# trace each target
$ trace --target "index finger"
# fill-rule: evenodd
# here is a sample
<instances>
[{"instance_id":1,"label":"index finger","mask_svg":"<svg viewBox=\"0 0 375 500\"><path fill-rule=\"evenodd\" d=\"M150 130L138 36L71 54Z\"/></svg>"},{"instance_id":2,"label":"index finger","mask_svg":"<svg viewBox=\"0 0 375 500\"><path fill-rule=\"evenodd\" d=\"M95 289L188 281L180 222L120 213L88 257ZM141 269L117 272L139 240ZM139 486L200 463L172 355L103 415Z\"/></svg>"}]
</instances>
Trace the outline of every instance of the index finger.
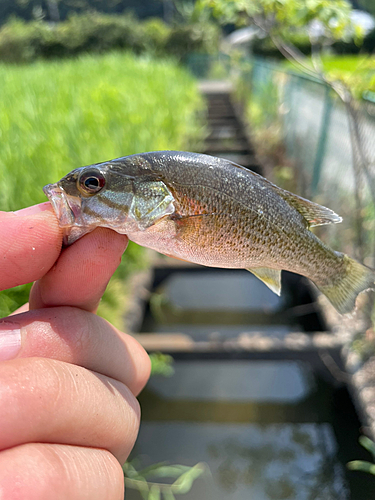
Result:
<instances>
[{"instance_id":1,"label":"index finger","mask_svg":"<svg viewBox=\"0 0 375 500\"><path fill-rule=\"evenodd\" d=\"M0 212L0 290L2 290L39 279L50 269L60 254L62 243L62 232L50 203L46 202L17 212Z\"/></svg>"}]
</instances>

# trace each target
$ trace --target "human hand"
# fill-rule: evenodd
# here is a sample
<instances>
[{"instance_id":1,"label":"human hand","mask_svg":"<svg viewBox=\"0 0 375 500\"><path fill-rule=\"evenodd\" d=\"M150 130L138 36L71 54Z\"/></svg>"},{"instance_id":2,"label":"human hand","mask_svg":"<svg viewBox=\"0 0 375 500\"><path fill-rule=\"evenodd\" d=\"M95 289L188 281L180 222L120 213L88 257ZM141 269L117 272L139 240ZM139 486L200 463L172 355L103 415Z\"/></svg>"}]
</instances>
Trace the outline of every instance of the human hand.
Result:
<instances>
[{"instance_id":1,"label":"human hand","mask_svg":"<svg viewBox=\"0 0 375 500\"><path fill-rule=\"evenodd\" d=\"M124 498L124 482L121 464L125 461L136 439L140 415L138 402L135 397L145 385L150 372L149 358L141 346L130 336L122 333L94 313L110 277L118 265L127 244L127 237L106 229L97 229L61 252L62 234L49 202L14 213L0 212L0 290L35 280L30 296L30 311L23 307L16 314L0 320L0 481L0 498L6 500L68 500L119 500Z\"/></svg>"}]
</instances>

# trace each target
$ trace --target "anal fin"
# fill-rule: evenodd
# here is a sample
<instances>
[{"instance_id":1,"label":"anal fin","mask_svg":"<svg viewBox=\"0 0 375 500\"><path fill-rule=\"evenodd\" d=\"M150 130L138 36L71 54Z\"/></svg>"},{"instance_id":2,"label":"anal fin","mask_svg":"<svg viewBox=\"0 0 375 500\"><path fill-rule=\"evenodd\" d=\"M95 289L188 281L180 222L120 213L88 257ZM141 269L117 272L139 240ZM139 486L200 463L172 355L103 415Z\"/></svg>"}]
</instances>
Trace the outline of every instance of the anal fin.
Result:
<instances>
[{"instance_id":1,"label":"anal fin","mask_svg":"<svg viewBox=\"0 0 375 500\"><path fill-rule=\"evenodd\" d=\"M264 268L260 268L250 269L246 269L253 274L265 284L269 288L276 294L280 297L281 291L281 270L279 270L263 267Z\"/></svg>"}]
</instances>

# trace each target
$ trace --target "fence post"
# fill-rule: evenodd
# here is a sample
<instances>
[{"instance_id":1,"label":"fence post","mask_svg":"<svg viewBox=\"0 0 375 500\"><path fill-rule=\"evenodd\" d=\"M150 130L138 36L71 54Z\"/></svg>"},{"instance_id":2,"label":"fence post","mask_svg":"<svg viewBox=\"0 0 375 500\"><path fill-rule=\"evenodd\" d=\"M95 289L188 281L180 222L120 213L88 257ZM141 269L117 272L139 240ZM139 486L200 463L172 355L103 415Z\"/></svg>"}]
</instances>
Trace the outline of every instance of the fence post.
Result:
<instances>
[{"instance_id":1,"label":"fence post","mask_svg":"<svg viewBox=\"0 0 375 500\"><path fill-rule=\"evenodd\" d=\"M317 145L317 149L314 163L311 187L311 194L313 197L316 193L319 182L325 151L327 139L327 131L328 133L330 119L333 101L331 95L331 88L327 85L325 90L324 105L320 129L320 134Z\"/></svg>"}]
</instances>

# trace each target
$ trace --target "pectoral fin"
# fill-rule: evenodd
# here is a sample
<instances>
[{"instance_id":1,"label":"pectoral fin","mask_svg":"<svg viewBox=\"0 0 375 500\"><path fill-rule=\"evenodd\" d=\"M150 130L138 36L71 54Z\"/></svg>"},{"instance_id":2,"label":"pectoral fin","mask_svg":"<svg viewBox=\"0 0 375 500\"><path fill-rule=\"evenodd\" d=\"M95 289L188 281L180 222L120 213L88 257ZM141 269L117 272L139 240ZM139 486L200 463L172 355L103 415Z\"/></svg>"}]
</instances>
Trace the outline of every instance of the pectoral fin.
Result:
<instances>
[{"instance_id":1,"label":"pectoral fin","mask_svg":"<svg viewBox=\"0 0 375 500\"><path fill-rule=\"evenodd\" d=\"M259 279L269 288L280 297L281 290L281 270L277 270L269 268L263 267L265 268L247 269Z\"/></svg>"},{"instance_id":2,"label":"pectoral fin","mask_svg":"<svg viewBox=\"0 0 375 500\"><path fill-rule=\"evenodd\" d=\"M173 214L175 210L174 205L174 197L165 184L161 181L147 180L148 181L142 180L133 183L133 199L129 211L129 215L137 224L140 230L145 230L156 223L165 216Z\"/></svg>"}]
</instances>

